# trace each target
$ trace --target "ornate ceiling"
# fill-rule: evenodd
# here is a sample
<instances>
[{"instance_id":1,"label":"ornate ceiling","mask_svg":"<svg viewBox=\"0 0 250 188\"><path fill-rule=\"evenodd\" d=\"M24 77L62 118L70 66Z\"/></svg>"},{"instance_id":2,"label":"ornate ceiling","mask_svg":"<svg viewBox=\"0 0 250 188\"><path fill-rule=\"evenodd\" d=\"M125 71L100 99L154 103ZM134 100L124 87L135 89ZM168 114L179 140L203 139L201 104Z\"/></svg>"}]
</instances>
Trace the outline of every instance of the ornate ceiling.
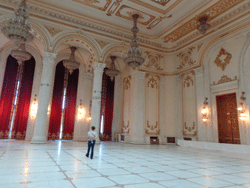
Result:
<instances>
[{"instance_id":1,"label":"ornate ceiling","mask_svg":"<svg viewBox=\"0 0 250 188\"><path fill-rule=\"evenodd\" d=\"M156 49L160 48L164 51L176 50L186 45L201 39L203 36L198 32L196 28L198 24L198 18L205 15L208 16L208 22L211 26L206 36L224 28L231 24L240 22L239 20L249 16L250 4L250 0L28 0L28 7L32 17L41 19L77 29L81 29L85 32L90 32L105 37L128 42L131 38L132 14L137 13L141 16L138 18L139 35L140 41L142 46L150 46ZM0 0L0 9L11 9L10 7L16 6L19 0ZM54 33L59 32L55 28Z\"/></svg>"}]
</instances>

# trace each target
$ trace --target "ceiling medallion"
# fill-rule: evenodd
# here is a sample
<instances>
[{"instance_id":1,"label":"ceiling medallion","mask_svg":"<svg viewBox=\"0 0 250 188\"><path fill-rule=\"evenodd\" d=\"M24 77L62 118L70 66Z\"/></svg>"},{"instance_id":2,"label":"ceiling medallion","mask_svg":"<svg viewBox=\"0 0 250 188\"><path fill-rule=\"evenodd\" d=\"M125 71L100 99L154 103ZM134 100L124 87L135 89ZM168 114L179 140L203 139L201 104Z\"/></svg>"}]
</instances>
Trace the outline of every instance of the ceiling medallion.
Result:
<instances>
[{"instance_id":1,"label":"ceiling medallion","mask_svg":"<svg viewBox=\"0 0 250 188\"><path fill-rule=\"evenodd\" d=\"M74 54L76 50L76 47L70 47L71 50L71 54L68 60L64 60L63 63L64 67L68 69L69 73L72 74L74 70L78 69L79 67L79 63L76 61L75 54Z\"/></svg>"},{"instance_id":2,"label":"ceiling medallion","mask_svg":"<svg viewBox=\"0 0 250 188\"><path fill-rule=\"evenodd\" d=\"M204 17L201 17L197 20L201 23L197 26L197 29L200 33L204 35L209 28L210 26L211 25L207 23L207 21L208 17L206 16L202 16Z\"/></svg>"},{"instance_id":3,"label":"ceiling medallion","mask_svg":"<svg viewBox=\"0 0 250 188\"><path fill-rule=\"evenodd\" d=\"M115 62L116 56L110 56L112 63L111 61L111 65L110 68L105 70L105 72L110 78L112 82L114 78L114 77L118 75L119 73L119 72L115 67L114 60Z\"/></svg>"},{"instance_id":4,"label":"ceiling medallion","mask_svg":"<svg viewBox=\"0 0 250 188\"><path fill-rule=\"evenodd\" d=\"M125 63L130 66L134 69L139 66L143 64L145 60L145 58L141 57L142 53L142 50L138 48L137 37L136 33L140 30L137 27L137 20L139 16L138 14L133 14L132 16L134 20L134 25L132 29L131 30L133 33L133 37L131 45L131 49L130 47L127 52L128 57L124 59Z\"/></svg>"},{"instance_id":5,"label":"ceiling medallion","mask_svg":"<svg viewBox=\"0 0 250 188\"><path fill-rule=\"evenodd\" d=\"M19 43L27 43L33 40L35 36L35 32L32 29L30 24L27 24L27 20L29 16L29 13L26 7L26 0L22 0L19 7L14 11L15 15L15 17L14 18L10 18L6 20L2 23L2 27L1 29L4 35L8 38L16 43L16 45L19 45Z\"/></svg>"}]
</instances>

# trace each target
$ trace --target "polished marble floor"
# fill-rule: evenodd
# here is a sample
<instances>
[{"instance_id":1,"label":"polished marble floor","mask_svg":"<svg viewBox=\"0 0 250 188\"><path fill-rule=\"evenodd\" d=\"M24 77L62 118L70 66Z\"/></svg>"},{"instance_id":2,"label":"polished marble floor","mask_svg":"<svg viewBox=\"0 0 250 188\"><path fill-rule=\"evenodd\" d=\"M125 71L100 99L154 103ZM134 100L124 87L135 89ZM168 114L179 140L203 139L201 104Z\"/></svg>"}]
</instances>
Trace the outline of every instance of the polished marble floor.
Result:
<instances>
[{"instance_id":1,"label":"polished marble floor","mask_svg":"<svg viewBox=\"0 0 250 188\"><path fill-rule=\"evenodd\" d=\"M225 152L186 148L170 145L137 145L107 142L95 146L95 155L93 160L85 157L87 144L82 142L60 141L50 142L44 145L29 144L29 142L21 141L10 141L0 140L0 188L93 188L97 187L104 188L201 188L209 187L238 188L250 188L250 155L240 154Z\"/></svg>"}]
</instances>

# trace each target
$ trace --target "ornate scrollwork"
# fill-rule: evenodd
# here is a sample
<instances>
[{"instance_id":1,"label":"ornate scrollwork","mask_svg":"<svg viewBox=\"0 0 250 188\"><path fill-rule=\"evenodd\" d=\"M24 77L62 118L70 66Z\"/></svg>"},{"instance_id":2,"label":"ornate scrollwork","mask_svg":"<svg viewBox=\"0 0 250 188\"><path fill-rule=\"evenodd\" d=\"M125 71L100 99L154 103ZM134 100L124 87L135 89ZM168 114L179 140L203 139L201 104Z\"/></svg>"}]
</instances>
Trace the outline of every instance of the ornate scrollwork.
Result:
<instances>
[{"instance_id":1,"label":"ornate scrollwork","mask_svg":"<svg viewBox=\"0 0 250 188\"><path fill-rule=\"evenodd\" d=\"M194 81L195 80L193 80L191 75L195 75L194 74L194 72L192 71L190 76L190 74L186 75L186 76L183 81L183 85L184 89L187 85L188 88L191 84L193 87Z\"/></svg>"},{"instance_id":2,"label":"ornate scrollwork","mask_svg":"<svg viewBox=\"0 0 250 188\"><path fill-rule=\"evenodd\" d=\"M149 121L147 121L147 123L145 131L146 134L160 134L160 130L158 125L158 121L157 120L155 125L149 125Z\"/></svg>"},{"instance_id":3,"label":"ornate scrollwork","mask_svg":"<svg viewBox=\"0 0 250 188\"><path fill-rule=\"evenodd\" d=\"M129 76L125 78L124 77L123 82L124 90L126 90L130 88L130 84L131 76Z\"/></svg>"},{"instance_id":4,"label":"ornate scrollwork","mask_svg":"<svg viewBox=\"0 0 250 188\"><path fill-rule=\"evenodd\" d=\"M197 136L197 130L195 130L195 122L193 122L193 126L191 127L187 127L186 122L184 122L183 131L182 130L183 136ZM186 132L190 132L193 131L194 130L193 134L189 134Z\"/></svg>"},{"instance_id":5,"label":"ornate scrollwork","mask_svg":"<svg viewBox=\"0 0 250 188\"><path fill-rule=\"evenodd\" d=\"M232 79L228 77L226 76L228 75L223 75L220 80L216 83L214 80L213 85L216 85L224 83L233 81L237 80L237 76L234 77L234 79Z\"/></svg>"},{"instance_id":6,"label":"ornate scrollwork","mask_svg":"<svg viewBox=\"0 0 250 188\"><path fill-rule=\"evenodd\" d=\"M217 66L218 68L219 66L222 70L223 72L228 64L229 64L232 57L232 56L233 55L228 52L223 48L222 47L214 62ZM221 56L224 55L226 56L224 60L224 63L221 59Z\"/></svg>"},{"instance_id":7,"label":"ornate scrollwork","mask_svg":"<svg viewBox=\"0 0 250 188\"><path fill-rule=\"evenodd\" d=\"M158 80L160 79L159 76L153 76L149 74L146 75L147 81L147 87L156 88L157 90L158 86Z\"/></svg>"},{"instance_id":8,"label":"ornate scrollwork","mask_svg":"<svg viewBox=\"0 0 250 188\"><path fill-rule=\"evenodd\" d=\"M193 47L189 48L189 50L185 53L182 52L177 55L177 57L181 58L180 59L180 64L178 68L177 66L177 69L181 69L186 66L188 65L192 65L197 61L195 61L191 58L192 52L195 48L196 47Z\"/></svg>"}]
</instances>

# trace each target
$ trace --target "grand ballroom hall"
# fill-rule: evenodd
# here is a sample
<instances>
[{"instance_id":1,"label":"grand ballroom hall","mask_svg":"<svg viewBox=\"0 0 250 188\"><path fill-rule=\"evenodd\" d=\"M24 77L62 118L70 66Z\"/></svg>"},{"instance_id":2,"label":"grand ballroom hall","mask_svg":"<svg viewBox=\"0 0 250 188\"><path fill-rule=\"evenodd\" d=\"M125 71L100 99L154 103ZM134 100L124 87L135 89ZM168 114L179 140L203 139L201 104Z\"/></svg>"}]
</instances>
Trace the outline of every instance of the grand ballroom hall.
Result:
<instances>
[{"instance_id":1,"label":"grand ballroom hall","mask_svg":"<svg viewBox=\"0 0 250 188\"><path fill-rule=\"evenodd\" d=\"M250 188L250 83L250 21L250 0L0 0L0 188ZM93 125L97 134L93 159L86 157L88 146L88 133Z\"/></svg>"}]
</instances>

